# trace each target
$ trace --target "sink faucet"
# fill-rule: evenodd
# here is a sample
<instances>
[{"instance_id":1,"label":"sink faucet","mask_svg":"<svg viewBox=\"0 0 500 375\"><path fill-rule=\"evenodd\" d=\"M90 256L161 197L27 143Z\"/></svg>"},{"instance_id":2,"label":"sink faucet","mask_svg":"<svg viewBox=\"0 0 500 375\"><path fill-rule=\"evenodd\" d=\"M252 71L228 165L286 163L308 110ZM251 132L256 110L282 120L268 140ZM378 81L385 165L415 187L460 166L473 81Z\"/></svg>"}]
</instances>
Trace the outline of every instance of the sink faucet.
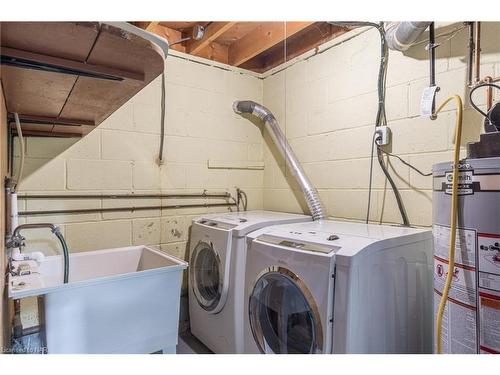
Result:
<instances>
[{"instance_id":1,"label":"sink faucet","mask_svg":"<svg viewBox=\"0 0 500 375\"><path fill-rule=\"evenodd\" d=\"M19 234L23 230L30 229L49 228L52 232L59 240L61 244L63 250L64 266L64 283L68 283L69 271L69 254L67 245L65 240L59 228L53 224L49 223L33 223L31 224L23 224L16 227L10 237L7 241L6 246L8 249L19 248L19 249L25 245L25 238Z\"/></svg>"}]
</instances>

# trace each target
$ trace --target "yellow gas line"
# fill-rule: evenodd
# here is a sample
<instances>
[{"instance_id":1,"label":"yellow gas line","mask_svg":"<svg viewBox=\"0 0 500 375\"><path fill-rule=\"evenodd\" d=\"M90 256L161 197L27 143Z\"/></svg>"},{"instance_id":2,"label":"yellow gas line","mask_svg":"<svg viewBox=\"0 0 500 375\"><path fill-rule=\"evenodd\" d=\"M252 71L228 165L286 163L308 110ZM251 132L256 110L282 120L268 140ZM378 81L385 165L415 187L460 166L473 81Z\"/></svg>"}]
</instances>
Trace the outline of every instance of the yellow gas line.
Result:
<instances>
[{"instance_id":1,"label":"yellow gas line","mask_svg":"<svg viewBox=\"0 0 500 375\"><path fill-rule=\"evenodd\" d=\"M442 354L442 345L441 341L442 329L442 319L452 281L455 264L455 250L457 218L458 194L457 195L460 152L462 129L462 101L460 95L453 95L448 98L440 105L436 111L436 114L440 112L450 101L455 100L456 111L455 134L455 142L452 181L452 196L450 224L450 235L448 257L448 271L439 306L436 319L436 335L437 353Z\"/></svg>"}]
</instances>

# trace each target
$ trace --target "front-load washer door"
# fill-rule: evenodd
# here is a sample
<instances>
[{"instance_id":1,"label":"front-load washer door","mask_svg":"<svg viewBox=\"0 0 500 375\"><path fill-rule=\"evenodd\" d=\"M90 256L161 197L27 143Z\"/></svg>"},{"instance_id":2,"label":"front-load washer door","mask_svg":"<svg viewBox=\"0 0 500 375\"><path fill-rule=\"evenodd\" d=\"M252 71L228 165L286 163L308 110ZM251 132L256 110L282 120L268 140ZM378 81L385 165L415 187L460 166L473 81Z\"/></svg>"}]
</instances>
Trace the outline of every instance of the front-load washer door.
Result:
<instances>
[{"instance_id":1,"label":"front-load washer door","mask_svg":"<svg viewBox=\"0 0 500 375\"><path fill-rule=\"evenodd\" d=\"M191 286L198 302L202 308L208 311L214 311L220 303L223 291L223 271L221 268L221 260L219 255L214 248L212 242L208 243L200 240L194 249L190 266Z\"/></svg>"},{"instance_id":2,"label":"front-load washer door","mask_svg":"<svg viewBox=\"0 0 500 375\"><path fill-rule=\"evenodd\" d=\"M291 271L283 267L269 267L258 276L249 299L249 315L251 330L258 347L262 353L297 354L323 353L323 331L317 305L305 284Z\"/></svg>"}]
</instances>

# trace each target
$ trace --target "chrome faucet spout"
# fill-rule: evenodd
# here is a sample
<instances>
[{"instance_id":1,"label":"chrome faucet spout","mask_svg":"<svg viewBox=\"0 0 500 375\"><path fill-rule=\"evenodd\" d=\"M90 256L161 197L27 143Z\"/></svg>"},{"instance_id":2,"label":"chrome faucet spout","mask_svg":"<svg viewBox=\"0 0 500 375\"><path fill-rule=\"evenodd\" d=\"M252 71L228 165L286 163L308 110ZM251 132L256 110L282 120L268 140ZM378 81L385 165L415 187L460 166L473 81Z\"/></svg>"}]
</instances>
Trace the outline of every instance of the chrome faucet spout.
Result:
<instances>
[{"instance_id":1,"label":"chrome faucet spout","mask_svg":"<svg viewBox=\"0 0 500 375\"><path fill-rule=\"evenodd\" d=\"M51 223L32 223L28 224L23 224L16 227L13 232L11 237L7 243L7 248L12 248L23 247L25 238L20 235L21 230L46 228L50 229L52 233L56 236L61 244L63 250L64 266L64 283L68 283L69 275L69 251L65 240L61 232L59 227Z\"/></svg>"}]
</instances>

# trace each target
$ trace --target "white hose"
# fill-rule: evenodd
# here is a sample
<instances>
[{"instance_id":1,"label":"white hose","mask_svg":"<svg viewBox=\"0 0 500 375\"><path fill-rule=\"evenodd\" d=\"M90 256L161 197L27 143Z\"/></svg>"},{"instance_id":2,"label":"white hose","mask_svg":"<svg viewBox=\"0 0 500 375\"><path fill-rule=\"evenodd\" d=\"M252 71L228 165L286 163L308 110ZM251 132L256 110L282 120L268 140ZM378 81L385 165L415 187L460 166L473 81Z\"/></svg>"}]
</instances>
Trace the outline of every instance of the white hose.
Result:
<instances>
[{"instance_id":1,"label":"white hose","mask_svg":"<svg viewBox=\"0 0 500 375\"><path fill-rule=\"evenodd\" d=\"M19 118L18 113L14 113L14 115L16 126L17 133L20 144L20 162L17 175L13 189L14 193L18 191L19 184L21 180L23 174L25 157L25 148L23 135Z\"/></svg>"}]
</instances>

